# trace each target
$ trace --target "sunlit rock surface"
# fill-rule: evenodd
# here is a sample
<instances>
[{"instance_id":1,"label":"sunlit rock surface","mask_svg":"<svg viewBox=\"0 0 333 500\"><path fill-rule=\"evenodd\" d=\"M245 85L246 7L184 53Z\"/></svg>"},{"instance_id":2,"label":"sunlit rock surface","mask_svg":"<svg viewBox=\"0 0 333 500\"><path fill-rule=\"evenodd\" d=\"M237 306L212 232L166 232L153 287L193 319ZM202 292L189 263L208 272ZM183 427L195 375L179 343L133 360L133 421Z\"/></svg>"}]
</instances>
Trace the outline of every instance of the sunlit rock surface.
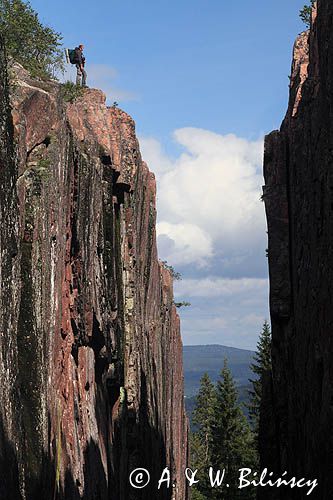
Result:
<instances>
[{"instance_id":1,"label":"sunlit rock surface","mask_svg":"<svg viewBox=\"0 0 333 500\"><path fill-rule=\"evenodd\" d=\"M71 499L102 500L155 499L187 499L184 472L187 462L187 424L183 401L182 347L179 328L179 319L173 301L172 278L158 261L155 230L155 178L141 158L133 120L119 108L107 108L102 91L88 89L75 103L65 103L60 86L55 82L42 82L31 78L18 64L10 68L11 114L8 97L8 86L2 45L0 51L0 148L1 216L0 245L1 254L0 325L0 500ZM140 491L130 487L128 475L137 466L150 470L151 484ZM170 468L174 488L157 492L157 481L165 465Z\"/></svg>"}]
</instances>

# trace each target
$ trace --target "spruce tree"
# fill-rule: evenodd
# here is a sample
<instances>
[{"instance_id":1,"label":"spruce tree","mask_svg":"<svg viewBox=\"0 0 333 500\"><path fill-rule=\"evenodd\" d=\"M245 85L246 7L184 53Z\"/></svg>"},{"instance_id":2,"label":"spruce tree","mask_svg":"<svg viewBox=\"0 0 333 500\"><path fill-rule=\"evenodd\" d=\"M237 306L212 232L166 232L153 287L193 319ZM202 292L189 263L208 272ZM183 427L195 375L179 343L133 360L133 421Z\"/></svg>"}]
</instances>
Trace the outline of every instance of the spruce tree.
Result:
<instances>
[{"instance_id":1,"label":"spruce tree","mask_svg":"<svg viewBox=\"0 0 333 500\"><path fill-rule=\"evenodd\" d=\"M208 479L207 464L203 465L203 458L205 454L204 446L200 440L197 432L190 432L190 448L191 452L190 457L190 466L193 470L197 470L196 478L199 482L191 487L191 500L205 500L209 498L209 486Z\"/></svg>"},{"instance_id":2,"label":"spruce tree","mask_svg":"<svg viewBox=\"0 0 333 500\"><path fill-rule=\"evenodd\" d=\"M229 485L229 489L225 486L217 490L213 490L211 498L217 498L225 500L250 499L255 498L255 493L254 488L250 487L238 490L239 468L248 467L255 471L257 463L256 455L253 436L248 423L238 403L238 395L232 375L225 359L219 381L217 382L214 425L214 442L213 449L214 465L216 469L225 469L225 480Z\"/></svg>"},{"instance_id":3,"label":"spruce tree","mask_svg":"<svg viewBox=\"0 0 333 500\"><path fill-rule=\"evenodd\" d=\"M270 372L272 367L271 350L271 331L268 322L265 320L257 345L256 352L254 356L254 362L250 365L252 372L256 375L256 379L251 379L252 388L249 392L250 397L250 401L248 405L249 413L249 417L255 434L257 439L259 428L260 407L262 396L262 386L264 374Z\"/></svg>"},{"instance_id":4,"label":"spruce tree","mask_svg":"<svg viewBox=\"0 0 333 500\"><path fill-rule=\"evenodd\" d=\"M200 381L200 388L196 400L196 405L193 414L193 422L197 429L197 434L201 444L202 444L204 451L204 457L201 458L206 462L210 461L212 450L213 436L214 414L214 408L216 396L215 393L214 386L208 374L205 372Z\"/></svg>"},{"instance_id":5,"label":"spruce tree","mask_svg":"<svg viewBox=\"0 0 333 500\"><path fill-rule=\"evenodd\" d=\"M198 498L210 498L211 488L208 474L208 470L212 463L214 432L215 405L216 395L214 385L206 372L201 379L199 392L196 399L196 405L193 414L193 423L196 429L191 438L192 462L192 467L198 470L197 477L200 481L197 486L191 488L196 494Z\"/></svg>"}]
</instances>

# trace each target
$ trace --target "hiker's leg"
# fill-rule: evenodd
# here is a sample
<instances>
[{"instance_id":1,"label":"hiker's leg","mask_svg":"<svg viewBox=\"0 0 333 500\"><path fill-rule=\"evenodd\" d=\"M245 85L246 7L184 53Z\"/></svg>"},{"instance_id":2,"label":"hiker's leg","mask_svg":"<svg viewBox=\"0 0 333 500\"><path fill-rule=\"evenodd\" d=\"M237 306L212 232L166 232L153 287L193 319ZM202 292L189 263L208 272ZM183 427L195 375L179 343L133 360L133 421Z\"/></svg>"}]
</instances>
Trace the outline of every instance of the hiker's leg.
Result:
<instances>
[{"instance_id":1,"label":"hiker's leg","mask_svg":"<svg viewBox=\"0 0 333 500\"><path fill-rule=\"evenodd\" d=\"M76 85L81 85L81 79L82 75L81 71L80 66L79 64L76 64L77 73L76 80Z\"/></svg>"},{"instance_id":2,"label":"hiker's leg","mask_svg":"<svg viewBox=\"0 0 333 500\"><path fill-rule=\"evenodd\" d=\"M87 74L85 70L83 68L82 73L82 86L86 86L87 76Z\"/></svg>"}]
</instances>

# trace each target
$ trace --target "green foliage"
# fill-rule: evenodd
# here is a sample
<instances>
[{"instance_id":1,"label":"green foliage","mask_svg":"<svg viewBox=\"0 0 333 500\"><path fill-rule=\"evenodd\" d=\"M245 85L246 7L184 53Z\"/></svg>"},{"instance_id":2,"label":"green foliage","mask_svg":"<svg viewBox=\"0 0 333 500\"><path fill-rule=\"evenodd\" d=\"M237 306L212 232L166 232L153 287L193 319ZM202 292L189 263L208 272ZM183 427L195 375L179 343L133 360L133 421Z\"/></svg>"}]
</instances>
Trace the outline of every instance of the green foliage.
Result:
<instances>
[{"instance_id":1,"label":"green foliage","mask_svg":"<svg viewBox=\"0 0 333 500\"><path fill-rule=\"evenodd\" d=\"M29 2L25 2L22 0L0 0L0 31L4 37L7 50L9 55L16 61L23 65L34 76L45 78L54 77L56 71L63 71L63 57L61 47L62 36L51 28L43 25L38 19L38 15L32 8Z\"/></svg>"},{"instance_id":2,"label":"green foliage","mask_svg":"<svg viewBox=\"0 0 333 500\"><path fill-rule=\"evenodd\" d=\"M194 468L198 469L198 474L197 476L200 481L196 488L198 493L201 493L205 498L209 498L211 491L211 487L208 475L208 468L212 465L213 461L214 431L214 423L215 415L214 411L216 402L216 392L213 383L206 372L201 379L199 392L196 398L196 406L193 412L193 422L198 430L192 436L191 444L192 456L191 456Z\"/></svg>"},{"instance_id":3,"label":"green foliage","mask_svg":"<svg viewBox=\"0 0 333 500\"><path fill-rule=\"evenodd\" d=\"M168 261L162 261L162 264L165 269L168 270L174 280L180 280L182 279L182 275L173 268L174 267L170 265L166 262ZM191 303L186 301L181 301L179 302L174 302L174 305L178 308L191 306Z\"/></svg>"},{"instance_id":4,"label":"green foliage","mask_svg":"<svg viewBox=\"0 0 333 500\"><path fill-rule=\"evenodd\" d=\"M16 73L10 65L8 63L8 78L10 89L10 94L13 95L15 94L18 88L18 78Z\"/></svg>"},{"instance_id":5,"label":"green foliage","mask_svg":"<svg viewBox=\"0 0 333 500\"><path fill-rule=\"evenodd\" d=\"M300 11L299 15L301 19L308 28L311 26L311 23L312 9L314 6L316 0L311 0L310 5L304 5L304 6Z\"/></svg>"},{"instance_id":6,"label":"green foliage","mask_svg":"<svg viewBox=\"0 0 333 500\"><path fill-rule=\"evenodd\" d=\"M43 169L45 170L49 168L50 164L50 160L47 158L43 158L39 160L38 165L38 169Z\"/></svg>"},{"instance_id":7,"label":"green foliage","mask_svg":"<svg viewBox=\"0 0 333 500\"><path fill-rule=\"evenodd\" d=\"M170 273L173 279L176 280L180 280L182 279L182 275L178 272L177 273L173 267L166 262L168 261L162 261L162 263L165 269L167 269Z\"/></svg>"},{"instance_id":8,"label":"green foliage","mask_svg":"<svg viewBox=\"0 0 333 500\"><path fill-rule=\"evenodd\" d=\"M248 381L252 373L250 369L250 365L253 360L254 352L246 350L232 348L221 345L200 345L196 346L184 346L183 351L185 382L185 393L187 398L197 394L200 386L200 380L204 372L208 372L214 384L218 379L220 374L221 366L224 358L227 357L232 374L237 383L237 387L250 385Z\"/></svg>"},{"instance_id":9,"label":"green foliage","mask_svg":"<svg viewBox=\"0 0 333 500\"><path fill-rule=\"evenodd\" d=\"M206 372L201 379L199 392L196 398L196 406L193 413L193 422L198 428L198 432L197 434L200 441L203 445L204 455L200 458L206 463L210 463L212 456L214 418L215 416L214 411L216 400L216 395L213 383Z\"/></svg>"},{"instance_id":10,"label":"green foliage","mask_svg":"<svg viewBox=\"0 0 333 500\"><path fill-rule=\"evenodd\" d=\"M68 81L63 84L62 85L62 95L65 102L69 102L72 103L74 102L83 95L85 90L82 86L74 84L73 82Z\"/></svg>"},{"instance_id":11,"label":"green foliage","mask_svg":"<svg viewBox=\"0 0 333 500\"><path fill-rule=\"evenodd\" d=\"M254 356L254 361L250 366L252 371L256 376L256 378L250 381L252 385L252 389L249 393L250 397L250 402L248 406L249 410L249 415L256 437L258 436L259 426L260 408L262 396L262 385L263 377L266 373L271 371L272 364L271 353L271 331L268 322L265 320L263 327L258 340L256 352Z\"/></svg>"},{"instance_id":12,"label":"green foliage","mask_svg":"<svg viewBox=\"0 0 333 500\"><path fill-rule=\"evenodd\" d=\"M174 302L175 306L178 308L184 307L188 307L191 306L191 303L186 301L182 301L180 302Z\"/></svg>"},{"instance_id":13,"label":"green foliage","mask_svg":"<svg viewBox=\"0 0 333 500\"><path fill-rule=\"evenodd\" d=\"M198 469L197 477L200 481L195 487L196 494L200 493L205 498L222 500L251 499L255 498L255 490L250 488L238 489L239 468L246 467L256 470L257 460L253 435L245 417L238 403L238 395L231 373L225 360L217 385L213 385L207 373L202 377L201 384L196 403L196 407L193 413L193 421L197 429L191 439L191 467ZM224 469L229 487L212 488L208 475L208 470L211 465L215 471Z\"/></svg>"},{"instance_id":14,"label":"green foliage","mask_svg":"<svg viewBox=\"0 0 333 500\"><path fill-rule=\"evenodd\" d=\"M255 471L257 460L254 443L254 438L247 421L238 404L238 396L234 381L225 359L216 390L215 418L214 433L214 452L215 466L220 469L225 469L228 480L229 488L223 491L223 500L250 499L255 497L255 491L249 487L243 490L238 489L239 468L244 467L248 467Z\"/></svg>"},{"instance_id":15,"label":"green foliage","mask_svg":"<svg viewBox=\"0 0 333 500\"><path fill-rule=\"evenodd\" d=\"M191 489L191 500L206 500L207 498L199 491L198 490L195 486L192 486Z\"/></svg>"},{"instance_id":16,"label":"green foliage","mask_svg":"<svg viewBox=\"0 0 333 500\"><path fill-rule=\"evenodd\" d=\"M190 433L190 451L191 449L190 462L191 468L198 471L196 475L196 480L199 480L199 483L191 487L191 500L195 499L200 500L205 500L209 497L211 490L207 473L208 467L211 465L204 462L203 458L205 455L205 448L198 435L198 433Z\"/></svg>"},{"instance_id":17,"label":"green foliage","mask_svg":"<svg viewBox=\"0 0 333 500\"><path fill-rule=\"evenodd\" d=\"M35 167L33 167L33 169L42 181L48 179L49 175L49 168L51 163L49 159L47 158L44 158L40 159Z\"/></svg>"}]
</instances>

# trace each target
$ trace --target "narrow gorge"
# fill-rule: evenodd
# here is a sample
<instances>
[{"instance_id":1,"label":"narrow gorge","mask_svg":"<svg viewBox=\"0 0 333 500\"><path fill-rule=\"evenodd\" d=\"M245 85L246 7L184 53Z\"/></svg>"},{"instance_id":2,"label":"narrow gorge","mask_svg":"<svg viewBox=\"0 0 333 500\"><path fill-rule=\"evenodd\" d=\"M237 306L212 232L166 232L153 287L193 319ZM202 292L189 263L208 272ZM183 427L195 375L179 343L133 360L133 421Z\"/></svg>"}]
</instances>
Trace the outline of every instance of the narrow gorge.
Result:
<instances>
[{"instance_id":1,"label":"narrow gorge","mask_svg":"<svg viewBox=\"0 0 333 500\"><path fill-rule=\"evenodd\" d=\"M68 99L62 86L55 82L32 78L21 66L12 63L7 76L5 48L0 44L0 222L1 277L0 302L0 500L75 500L187 499L184 472L188 460L187 421L184 408L182 354L179 320L173 298L172 276L158 260L156 245L155 178L141 158L133 120L118 107L106 107L104 94L100 90L86 89L80 98ZM152 482L141 490L131 488L128 478L131 471L137 467L149 469ZM170 469L174 488L157 490L157 481L166 465Z\"/></svg>"},{"instance_id":2,"label":"narrow gorge","mask_svg":"<svg viewBox=\"0 0 333 500\"><path fill-rule=\"evenodd\" d=\"M36 78L8 55L0 36L0 500L186 500L192 497L184 472L190 461L188 424L184 404L182 347L179 318L173 295L174 268L158 259L156 240L156 180L141 156L133 119L116 105L108 106L102 90L63 84L49 78ZM313 5L311 27L296 38L289 82L289 105L281 127L265 137L263 199L267 216L272 348L272 369L265 367L254 382L260 381L256 418L260 412L259 435L254 427L246 434L236 430L235 447L230 447L237 458L249 455L253 444L251 466L270 471L277 477L316 479L318 483L310 498L317 500L332 500L333 492L333 208L333 0L319 0ZM220 499L297 500L307 498L304 487L262 487L240 492L234 475L232 487L211 490L207 475L208 495ZM207 400L212 418L197 456L205 450L206 461L197 460L202 467L228 446L212 441L235 427L226 425L207 376L208 398L203 402L202 421L206 425ZM216 158L216 169L223 180L216 187L226 193L224 178L230 173L234 152L224 161L226 142ZM229 306L235 327L238 321L230 302L223 297L214 310L220 335ZM131 486L129 476L136 468L149 470L150 480L144 488ZM212 324L206 309L215 298L209 294L200 296L206 334ZM171 487L158 489L158 482L165 467L171 473ZM204 198L209 209L221 214L221 234L226 210L218 211L208 190ZM249 193L230 190L234 208ZM188 280L199 289L204 275L201 269ZM227 469L232 452L227 457L219 456L215 466ZM210 143L201 160L215 165ZM258 320L259 298L247 318ZM216 273L216 279L207 278L208 286L228 281ZM244 281L237 267L229 282ZM232 186L255 174L237 175ZM188 183L183 182L179 197L186 196ZM227 339L237 337L237 328L231 327ZM313 2L302 8L310 17ZM197 153L184 147L184 156ZM246 302L240 299L235 308L241 309ZM227 58L238 60L229 49ZM192 192L195 203L202 196ZM223 261L216 260L209 273ZM236 472L246 464L237 462ZM193 181L200 179L201 166ZM235 230L231 240L239 241ZM247 167L249 153L243 155ZM266 288L266 275L260 280Z\"/></svg>"}]
</instances>

